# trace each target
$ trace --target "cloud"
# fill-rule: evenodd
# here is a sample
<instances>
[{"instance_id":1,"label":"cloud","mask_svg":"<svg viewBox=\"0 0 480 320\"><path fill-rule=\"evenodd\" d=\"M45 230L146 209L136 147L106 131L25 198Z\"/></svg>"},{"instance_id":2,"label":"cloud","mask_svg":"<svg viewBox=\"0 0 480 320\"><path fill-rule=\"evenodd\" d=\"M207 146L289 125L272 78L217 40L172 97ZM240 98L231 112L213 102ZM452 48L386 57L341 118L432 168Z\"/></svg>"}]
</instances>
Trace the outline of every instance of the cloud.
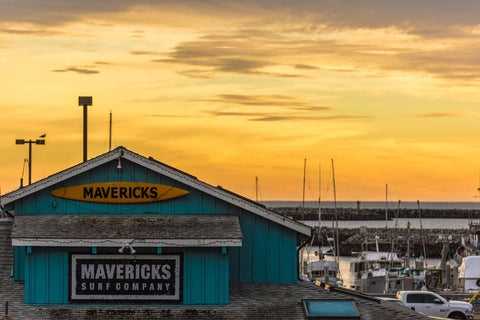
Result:
<instances>
[{"instance_id":1,"label":"cloud","mask_svg":"<svg viewBox=\"0 0 480 320\"><path fill-rule=\"evenodd\" d=\"M177 73L181 75L196 79L211 79L215 78L213 74L215 73L210 70L192 69L190 69L188 70L178 71Z\"/></svg>"},{"instance_id":2,"label":"cloud","mask_svg":"<svg viewBox=\"0 0 480 320\"><path fill-rule=\"evenodd\" d=\"M248 120L253 121L261 121L265 122L282 121L318 121L339 120L350 120L354 121L361 120L369 120L374 118L370 116L362 116L340 115L335 116L269 116L250 119Z\"/></svg>"},{"instance_id":3,"label":"cloud","mask_svg":"<svg viewBox=\"0 0 480 320\"><path fill-rule=\"evenodd\" d=\"M326 24L334 28L383 28L393 26L398 26L418 34L442 36L459 26L478 24L478 13L480 9L480 3L475 0L465 0L449 1L427 0L420 1L410 0L399 1L392 3L383 0L329 1L298 0L294 2L283 0L273 2L264 0L251 0L228 2L213 0L196 1L192 0L179 1L171 0L162 1L146 0L131 1L123 0L106 0L102 1L90 0L79 1L71 0L45 0L40 7L36 0L18 0L14 1L2 1L0 5L0 21L27 22L50 25L80 20L90 16L104 16L132 12L143 11L144 15L136 14L131 19L135 22L145 22L145 11L155 13L160 12L166 17L174 15L180 18L190 18L184 23L195 22L193 18L204 17L202 21L216 21L234 22L243 20L252 21L287 20L288 22L311 19L312 25ZM161 25L168 18L149 21Z\"/></svg>"},{"instance_id":4,"label":"cloud","mask_svg":"<svg viewBox=\"0 0 480 320\"><path fill-rule=\"evenodd\" d=\"M212 111L206 111L209 115L216 117L223 117L223 116L248 118L248 121L270 122L285 121L318 121L341 120L357 121L364 120L369 120L374 118L371 116L363 116L343 115L323 116L307 115L309 116L301 115L294 115L290 114L276 115L267 113L255 112L234 112Z\"/></svg>"},{"instance_id":5,"label":"cloud","mask_svg":"<svg viewBox=\"0 0 480 320\"><path fill-rule=\"evenodd\" d=\"M178 52L172 54L175 58L167 59L159 59L151 60L152 62L171 63L183 64L195 66L207 67L206 72L214 73L217 72L224 72L239 73L259 75L275 75L283 77L292 76L287 74L263 72L258 70L267 66L271 66L274 64L261 59L257 59L234 57L217 57L209 56L209 52L203 52L199 51L195 52L182 53ZM211 49L206 46L204 50L208 51ZM184 54L189 56L182 57ZM186 75L190 75L187 71Z\"/></svg>"},{"instance_id":6,"label":"cloud","mask_svg":"<svg viewBox=\"0 0 480 320\"><path fill-rule=\"evenodd\" d=\"M158 52L150 51L137 50L133 50L129 52L132 55L154 55L159 54Z\"/></svg>"},{"instance_id":7,"label":"cloud","mask_svg":"<svg viewBox=\"0 0 480 320\"><path fill-rule=\"evenodd\" d=\"M319 68L314 66L302 64L296 64L294 67L294 68L299 69L303 69L308 70L317 69Z\"/></svg>"},{"instance_id":8,"label":"cloud","mask_svg":"<svg viewBox=\"0 0 480 320\"><path fill-rule=\"evenodd\" d=\"M416 1L407 0L390 3L383 0L325 1L299 0L294 3L284 0L275 1L275 5L265 0L234 2L224 2L216 0L192 1L165 1L143 0L139 1L113 0L98 1L46 0L39 7L35 0L0 1L0 33L39 35L54 32L49 30L49 26L81 21L105 26L132 25L132 36L148 35L138 28L139 23L153 27L164 26L175 28L188 17L185 29L192 25L206 24L201 30L195 29L199 36L196 40L180 41L168 52L157 52L153 46L147 50L132 50L129 54L141 56L160 55L167 57L150 61L162 63L173 63L185 66L187 70L178 70L179 75L200 79L211 79L216 77L216 73L232 73L281 78L300 78L323 72L360 72L367 76L385 77L394 72L414 73L474 86L480 81L480 60L478 53L480 46L480 30L477 14L480 10L480 1L472 0L445 1L431 0ZM171 15L169 19L151 19L160 12L164 16ZM24 27L11 27L12 22Z\"/></svg>"},{"instance_id":9,"label":"cloud","mask_svg":"<svg viewBox=\"0 0 480 320\"><path fill-rule=\"evenodd\" d=\"M330 107L310 105L304 102L299 101L295 98L291 96L281 95L252 95L230 94L222 94L217 96L217 98L204 100L201 101L215 102L227 104L236 104L248 106L277 107L284 107L297 110L312 111L323 111L330 110Z\"/></svg>"},{"instance_id":10,"label":"cloud","mask_svg":"<svg viewBox=\"0 0 480 320\"><path fill-rule=\"evenodd\" d=\"M4 28L0 28L0 33L8 34L21 35L51 35L60 34L60 32L56 31L49 30L44 28L34 29L22 29Z\"/></svg>"},{"instance_id":11,"label":"cloud","mask_svg":"<svg viewBox=\"0 0 480 320\"><path fill-rule=\"evenodd\" d=\"M98 71L85 68L72 67L68 67L64 69L51 70L53 71L51 72L73 72L83 74L96 74L101 73Z\"/></svg>"},{"instance_id":12,"label":"cloud","mask_svg":"<svg viewBox=\"0 0 480 320\"><path fill-rule=\"evenodd\" d=\"M198 116L183 115L179 115L163 114L147 114L149 115L145 115L145 117L151 117L168 118L198 118Z\"/></svg>"},{"instance_id":13,"label":"cloud","mask_svg":"<svg viewBox=\"0 0 480 320\"><path fill-rule=\"evenodd\" d=\"M441 112L438 112L434 113L430 113L415 115L415 117L430 118L435 118L452 117L459 117L464 116L464 115L456 113Z\"/></svg>"}]
</instances>

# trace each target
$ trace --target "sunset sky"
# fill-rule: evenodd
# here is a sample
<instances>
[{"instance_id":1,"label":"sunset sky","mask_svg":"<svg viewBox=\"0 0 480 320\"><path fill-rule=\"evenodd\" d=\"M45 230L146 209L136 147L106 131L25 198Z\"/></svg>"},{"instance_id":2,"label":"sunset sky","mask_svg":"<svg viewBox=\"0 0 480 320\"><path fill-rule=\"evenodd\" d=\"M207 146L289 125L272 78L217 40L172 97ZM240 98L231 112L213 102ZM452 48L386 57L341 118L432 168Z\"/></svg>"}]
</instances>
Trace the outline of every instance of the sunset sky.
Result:
<instances>
[{"instance_id":1,"label":"sunset sky","mask_svg":"<svg viewBox=\"0 0 480 320\"><path fill-rule=\"evenodd\" d=\"M144 156L149 156L196 176L202 181L223 187L250 198L255 199L255 176L259 178L260 200L302 200L303 160L307 159L307 200L318 199L320 165L322 173L322 199L332 200L331 159L334 159L337 200L384 200L386 183L391 201L477 201L480 172L480 1L386 0L330 1L234 1L16 0L0 2L0 139L0 186L2 195L18 188L29 146L15 146L15 139L35 139L46 132L46 146L33 146L32 180L36 181L82 162L82 107L78 107L78 96L93 96L93 106L89 108L89 159L108 151L109 110L113 112L113 147L121 145ZM26 166L23 180L29 181Z\"/></svg>"}]
</instances>

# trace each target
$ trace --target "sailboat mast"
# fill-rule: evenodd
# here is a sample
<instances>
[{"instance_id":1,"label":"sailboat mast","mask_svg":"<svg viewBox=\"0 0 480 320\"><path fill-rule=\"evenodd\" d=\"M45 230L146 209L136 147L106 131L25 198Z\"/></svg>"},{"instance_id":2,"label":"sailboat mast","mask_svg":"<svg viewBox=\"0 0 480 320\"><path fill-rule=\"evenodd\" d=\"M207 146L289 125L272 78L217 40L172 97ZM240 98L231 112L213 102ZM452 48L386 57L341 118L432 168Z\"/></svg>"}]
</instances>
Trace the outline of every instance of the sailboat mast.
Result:
<instances>
[{"instance_id":1,"label":"sailboat mast","mask_svg":"<svg viewBox=\"0 0 480 320\"><path fill-rule=\"evenodd\" d=\"M321 166L319 163L319 189L318 208L318 231L317 236L318 234L318 238L319 244L318 242L319 252L319 260L323 260L322 247L323 238L321 234ZM322 242L321 240L322 238Z\"/></svg>"},{"instance_id":2,"label":"sailboat mast","mask_svg":"<svg viewBox=\"0 0 480 320\"><path fill-rule=\"evenodd\" d=\"M305 193L306 175L306 157L304 160L304 166L303 183L303 190L302 207L302 221L304 221L305 207Z\"/></svg>"},{"instance_id":3,"label":"sailboat mast","mask_svg":"<svg viewBox=\"0 0 480 320\"><path fill-rule=\"evenodd\" d=\"M388 224L388 184L386 184L385 195L385 200L386 198L385 205L386 203L385 210L385 227L387 230Z\"/></svg>"},{"instance_id":4,"label":"sailboat mast","mask_svg":"<svg viewBox=\"0 0 480 320\"><path fill-rule=\"evenodd\" d=\"M336 256L336 261L338 264L339 250L339 239L338 220L337 206L336 199L336 189L335 178L334 167L334 163L333 159L331 159L332 167L333 186L334 198L334 205L335 225L335 230L336 236L335 234L336 240L335 246Z\"/></svg>"},{"instance_id":5,"label":"sailboat mast","mask_svg":"<svg viewBox=\"0 0 480 320\"><path fill-rule=\"evenodd\" d=\"M255 179L255 184L256 190L255 188L256 192L256 202L258 202L258 176L256 176Z\"/></svg>"},{"instance_id":6,"label":"sailboat mast","mask_svg":"<svg viewBox=\"0 0 480 320\"><path fill-rule=\"evenodd\" d=\"M417 200L417 206L419 218L420 228L420 235L422 240L423 254L424 261L426 261L426 251L424 235L422 224L421 212L420 207L420 202L421 201Z\"/></svg>"},{"instance_id":7,"label":"sailboat mast","mask_svg":"<svg viewBox=\"0 0 480 320\"><path fill-rule=\"evenodd\" d=\"M321 224L321 166L319 163L319 190L318 207L318 222L319 230L320 232Z\"/></svg>"}]
</instances>

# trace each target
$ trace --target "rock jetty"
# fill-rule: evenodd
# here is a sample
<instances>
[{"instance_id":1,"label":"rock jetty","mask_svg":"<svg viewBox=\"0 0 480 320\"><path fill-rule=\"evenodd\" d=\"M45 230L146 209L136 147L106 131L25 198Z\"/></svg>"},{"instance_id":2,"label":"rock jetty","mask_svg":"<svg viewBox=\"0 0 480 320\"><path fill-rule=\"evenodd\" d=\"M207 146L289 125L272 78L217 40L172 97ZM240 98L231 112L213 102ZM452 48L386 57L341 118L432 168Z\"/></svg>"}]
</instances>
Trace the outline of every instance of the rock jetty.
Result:
<instances>
[{"instance_id":1,"label":"rock jetty","mask_svg":"<svg viewBox=\"0 0 480 320\"><path fill-rule=\"evenodd\" d=\"M385 209L369 209L337 208L338 220L385 220ZM480 219L480 210L448 209L421 209L420 212L422 218L465 218ZM318 220L318 208L286 207L273 207L269 209L282 215L287 216L295 220ZM388 212L388 219L395 219L398 213L398 218L419 218L419 211L416 209L390 209ZM330 208L322 208L322 220L332 220L335 215L335 210Z\"/></svg>"},{"instance_id":2,"label":"rock jetty","mask_svg":"<svg viewBox=\"0 0 480 320\"><path fill-rule=\"evenodd\" d=\"M460 244L462 236L468 235L467 224L464 229L413 229L368 228L365 233L361 232L360 228L339 228L340 255L345 256L349 256L354 252L362 250L362 245L368 236L370 242L376 235L385 243L380 243L380 250L385 251L390 251L393 242L395 241L397 250L402 254L406 254L407 250L407 239L410 239L410 251L412 255L418 257L426 255L427 258L440 258L442 253L444 240L447 237L447 246L449 250L448 257L452 257L456 249ZM337 208L338 220L385 220L385 209L361 209ZM421 218L465 218L480 219L480 210L464 210L450 209L440 210L420 209ZM318 209L312 208L277 207L269 209L290 218L297 220L318 220ZM398 210L389 210L389 220L395 219L398 213L398 218L418 218L419 214L418 210L408 209L402 209ZM322 221L330 221L334 219L335 213L334 209L322 209ZM328 242L324 241L326 237L333 237L333 230L330 229L323 237L325 246ZM318 246L318 241L315 239L314 245ZM438 238L440 234L444 237L442 239ZM452 236L449 241L448 236Z\"/></svg>"}]
</instances>

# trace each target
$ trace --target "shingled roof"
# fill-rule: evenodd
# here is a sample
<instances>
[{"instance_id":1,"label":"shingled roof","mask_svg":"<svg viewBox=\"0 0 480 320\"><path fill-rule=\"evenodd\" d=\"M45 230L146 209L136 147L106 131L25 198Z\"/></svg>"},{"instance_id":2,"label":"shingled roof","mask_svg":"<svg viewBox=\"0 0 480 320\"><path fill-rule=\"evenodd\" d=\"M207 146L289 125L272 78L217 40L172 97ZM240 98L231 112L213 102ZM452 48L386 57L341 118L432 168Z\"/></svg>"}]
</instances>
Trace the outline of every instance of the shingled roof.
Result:
<instances>
[{"instance_id":1,"label":"shingled roof","mask_svg":"<svg viewBox=\"0 0 480 320\"><path fill-rule=\"evenodd\" d=\"M12 242L14 246L59 246L63 245L70 246L117 246L127 242L138 247L145 246L159 246L166 247L187 245L204 247L213 246L241 246L242 240L242 234L238 217L234 215L187 215L161 216L152 214L144 215L91 215L87 214L75 215L51 215L29 214L16 216L12 234Z\"/></svg>"}]
</instances>

